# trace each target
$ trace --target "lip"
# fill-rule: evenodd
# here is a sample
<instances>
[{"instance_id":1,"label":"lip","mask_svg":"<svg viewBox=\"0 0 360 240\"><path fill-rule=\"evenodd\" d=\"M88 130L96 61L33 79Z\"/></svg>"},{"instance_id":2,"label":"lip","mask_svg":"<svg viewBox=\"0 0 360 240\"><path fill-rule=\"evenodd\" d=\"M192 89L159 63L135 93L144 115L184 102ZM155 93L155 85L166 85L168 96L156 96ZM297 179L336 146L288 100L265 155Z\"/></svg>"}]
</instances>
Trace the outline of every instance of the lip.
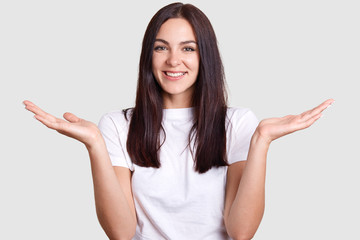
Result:
<instances>
[{"instance_id":1,"label":"lip","mask_svg":"<svg viewBox=\"0 0 360 240\"><path fill-rule=\"evenodd\" d=\"M186 76L187 72L186 71L163 71L162 73L164 77L168 80L172 81L176 81L181 79ZM186 73L183 75L181 75L177 77L173 77L166 75L166 73L164 72L175 73Z\"/></svg>"}]
</instances>

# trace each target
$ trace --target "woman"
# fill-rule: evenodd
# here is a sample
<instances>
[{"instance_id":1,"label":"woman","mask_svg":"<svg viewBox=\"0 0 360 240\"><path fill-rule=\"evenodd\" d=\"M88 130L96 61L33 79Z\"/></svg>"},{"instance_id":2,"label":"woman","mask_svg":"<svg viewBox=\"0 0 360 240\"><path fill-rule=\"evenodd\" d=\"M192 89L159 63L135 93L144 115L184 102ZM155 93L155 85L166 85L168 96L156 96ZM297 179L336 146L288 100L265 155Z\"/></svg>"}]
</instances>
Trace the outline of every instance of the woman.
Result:
<instances>
[{"instance_id":1,"label":"woman","mask_svg":"<svg viewBox=\"0 0 360 240\"><path fill-rule=\"evenodd\" d=\"M99 222L110 239L226 239L230 237L234 239L252 239L263 217L266 162L266 157L270 143L274 140L287 134L309 127L321 116L321 112L334 101L329 99L317 107L301 114L262 120L259 124L253 113L249 109L227 108L223 69L214 32L208 19L200 10L190 4L173 3L159 10L151 20L145 33L140 60L136 104L133 109L108 113L100 119L99 127L70 113L64 113L65 120L59 119L45 112L29 101L24 101L27 110L35 113L35 118L48 127L84 143L89 153L92 171L96 206Z\"/></svg>"}]
</instances>

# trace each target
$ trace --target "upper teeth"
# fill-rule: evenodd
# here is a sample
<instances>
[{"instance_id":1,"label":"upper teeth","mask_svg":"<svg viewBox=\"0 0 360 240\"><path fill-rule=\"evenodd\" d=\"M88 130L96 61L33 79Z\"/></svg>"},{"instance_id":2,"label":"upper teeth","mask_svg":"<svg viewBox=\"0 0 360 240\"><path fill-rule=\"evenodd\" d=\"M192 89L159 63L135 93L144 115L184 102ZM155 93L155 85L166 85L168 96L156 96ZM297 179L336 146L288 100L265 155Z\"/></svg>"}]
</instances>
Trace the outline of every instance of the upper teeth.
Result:
<instances>
[{"instance_id":1,"label":"upper teeth","mask_svg":"<svg viewBox=\"0 0 360 240\"><path fill-rule=\"evenodd\" d=\"M166 75L173 77L178 77L185 74L184 72L174 73L166 72Z\"/></svg>"}]
</instances>

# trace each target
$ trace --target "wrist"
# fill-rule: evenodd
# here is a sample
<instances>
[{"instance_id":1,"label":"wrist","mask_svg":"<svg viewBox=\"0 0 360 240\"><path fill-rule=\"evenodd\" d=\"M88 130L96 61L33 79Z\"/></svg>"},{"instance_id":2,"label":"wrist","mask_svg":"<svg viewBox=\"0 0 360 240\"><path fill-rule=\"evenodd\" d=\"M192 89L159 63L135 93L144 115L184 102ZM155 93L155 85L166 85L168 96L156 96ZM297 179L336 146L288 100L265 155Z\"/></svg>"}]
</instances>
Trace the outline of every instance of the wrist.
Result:
<instances>
[{"instance_id":1,"label":"wrist","mask_svg":"<svg viewBox=\"0 0 360 240\"><path fill-rule=\"evenodd\" d=\"M261 145L265 147L269 147L272 141L267 137L263 135L262 135L258 129L256 129L251 139L251 143L253 146L253 144L257 145Z\"/></svg>"},{"instance_id":2,"label":"wrist","mask_svg":"<svg viewBox=\"0 0 360 240\"><path fill-rule=\"evenodd\" d=\"M104 140L100 131L98 131L92 135L87 143L85 143L85 145L88 150L88 151L92 151L98 148L104 146L102 145L106 145L105 144Z\"/></svg>"}]
</instances>

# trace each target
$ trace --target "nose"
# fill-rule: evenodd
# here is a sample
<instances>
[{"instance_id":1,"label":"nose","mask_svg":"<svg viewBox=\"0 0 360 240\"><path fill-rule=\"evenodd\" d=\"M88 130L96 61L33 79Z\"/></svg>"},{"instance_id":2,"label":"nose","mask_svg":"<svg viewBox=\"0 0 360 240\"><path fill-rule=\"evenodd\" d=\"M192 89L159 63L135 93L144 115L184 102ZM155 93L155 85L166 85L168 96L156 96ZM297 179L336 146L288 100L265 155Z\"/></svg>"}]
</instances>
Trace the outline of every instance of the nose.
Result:
<instances>
[{"instance_id":1,"label":"nose","mask_svg":"<svg viewBox=\"0 0 360 240\"><path fill-rule=\"evenodd\" d=\"M181 64L181 58L179 54L175 52L169 52L166 62L169 65L173 67L177 66Z\"/></svg>"}]
</instances>

